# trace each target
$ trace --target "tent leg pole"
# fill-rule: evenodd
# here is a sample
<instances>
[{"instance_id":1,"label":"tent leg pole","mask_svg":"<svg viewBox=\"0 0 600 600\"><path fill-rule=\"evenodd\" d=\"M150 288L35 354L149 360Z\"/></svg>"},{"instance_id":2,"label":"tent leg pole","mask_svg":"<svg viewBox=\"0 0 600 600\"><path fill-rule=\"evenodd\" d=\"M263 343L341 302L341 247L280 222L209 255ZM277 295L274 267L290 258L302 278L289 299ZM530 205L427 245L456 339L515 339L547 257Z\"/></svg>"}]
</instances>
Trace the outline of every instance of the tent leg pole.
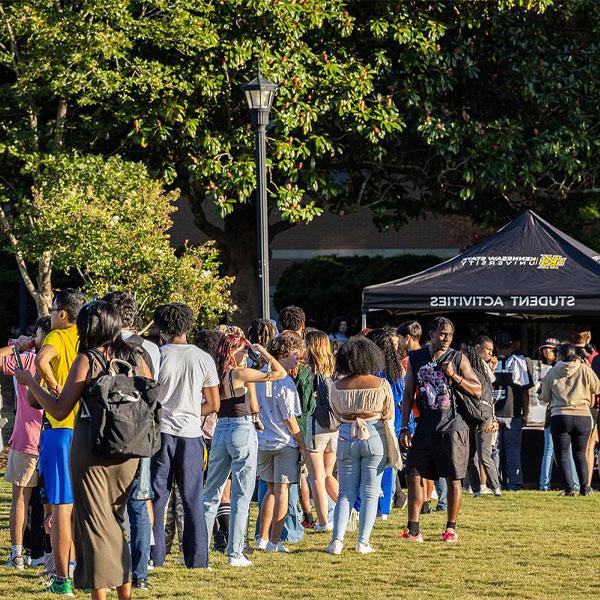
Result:
<instances>
[{"instance_id":1,"label":"tent leg pole","mask_svg":"<svg viewBox=\"0 0 600 600\"><path fill-rule=\"evenodd\" d=\"M361 329L365 329L367 326L367 317L368 311L363 311L362 314L361 325Z\"/></svg>"}]
</instances>

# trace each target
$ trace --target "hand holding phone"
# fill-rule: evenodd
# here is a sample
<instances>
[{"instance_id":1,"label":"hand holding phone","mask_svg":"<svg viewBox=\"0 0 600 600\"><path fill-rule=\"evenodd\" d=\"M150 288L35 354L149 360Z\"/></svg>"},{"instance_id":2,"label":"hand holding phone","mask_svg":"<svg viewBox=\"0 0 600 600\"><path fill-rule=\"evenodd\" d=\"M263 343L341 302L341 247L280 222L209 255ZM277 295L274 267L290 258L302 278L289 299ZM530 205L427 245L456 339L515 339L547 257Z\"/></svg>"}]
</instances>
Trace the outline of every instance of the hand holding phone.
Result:
<instances>
[{"instance_id":1,"label":"hand holding phone","mask_svg":"<svg viewBox=\"0 0 600 600\"><path fill-rule=\"evenodd\" d=\"M13 355L14 355L17 367L19 369L23 370L23 365L20 356L20 354L16 346L12 346Z\"/></svg>"}]
</instances>

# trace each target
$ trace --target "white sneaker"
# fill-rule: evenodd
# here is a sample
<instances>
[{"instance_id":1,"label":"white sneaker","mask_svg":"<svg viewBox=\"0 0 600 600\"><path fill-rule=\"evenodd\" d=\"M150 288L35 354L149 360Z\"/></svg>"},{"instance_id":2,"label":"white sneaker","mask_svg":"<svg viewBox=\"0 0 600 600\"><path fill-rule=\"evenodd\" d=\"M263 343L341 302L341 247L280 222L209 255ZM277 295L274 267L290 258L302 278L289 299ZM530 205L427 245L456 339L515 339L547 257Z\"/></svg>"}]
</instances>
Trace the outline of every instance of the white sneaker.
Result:
<instances>
[{"instance_id":1,"label":"white sneaker","mask_svg":"<svg viewBox=\"0 0 600 600\"><path fill-rule=\"evenodd\" d=\"M376 518L377 520L381 520L384 521L388 520L388 515L386 514L378 514Z\"/></svg>"},{"instance_id":2,"label":"white sneaker","mask_svg":"<svg viewBox=\"0 0 600 600\"><path fill-rule=\"evenodd\" d=\"M374 552L374 551L373 547L369 544L365 544L360 542L358 542L356 546L356 551L361 554L368 554Z\"/></svg>"},{"instance_id":3,"label":"white sneaker","mask_svg":"<svg viewBox=\"0 0 600 600\"><path fill-rule=\"evenodd\" d=\"M332 531L333 529L333 522L329 521L331 522L327 522L325 525L321 525L318 523L316 523L313 528L315 532L319 532Z\"/></svg>"},{"instance_id":4,"label":"white sneaker","mask_svg":"<svg viewBox=\"0 0 600 600\"><path fill-rule=\"evenodd\" d=\"M269 541L258 538L256 538L255 541L255 548L258 550L266 550L269 543Z\"/></svg>"},{"instance_id":5,"label":"white sneaker","mask_svg":"<svg viewBox=\"0 0 600 600\"><path fill-rule=\"evenodd\" d=\"M228 562L229 566L235 567L239 567L243 568L245 567L249 567L253 565L252 561L251 561L242 554L236 557L228 557Z\"/></svg>"},{"instance_id":6,"label":"white sneaker","mask_svg":"<svg viewBox=\"0 0 600 600\"><path fill-rule=\"evenodd\" d=\"M269 552L277 552L288 553L290 552L288 548L284 546L280 541L276 544L275 544L269 541L266 547L266 551Z\"/></svg>"},{"instance_id":7,"label":"white sneaker","mask_svg":"<svg viewBox=\"0 0 600 600\"><path fill-rule=\"evenodd\" d=\"M343 542L339 540L335 539L330 542L327 548L327 552L332 555L339 555L342 553L343 547Z\"/></svg>"},{"instance_id":8,"label":"white sneaker","mask_svg":"<svg viewBox=\"0 0 600 600\"><path fill-rule=\"evenodd\" d=\"M25 567L25 559L21 556L12 556L6 561L5 566L10 568L14 568L22 571Z\"/></svg>"},{"instance_id":9,"label":"white sneaker","mask_svg":"<svg viewBox=\"0 0 600 600\"><path fill-rule=\"evenodd\" d=\"M493 490L492 490L486 486L482 486L480 490L480 494L483 495L490 495L494 493Z\"/></svg>"},{"instance_id":10,"label":"white sneaker","mask_svg":"<svg viewBox=\"0 0 600 600\"><path fill-rule=\"evenodd\" d=\"M155 568L153 561L154 560L149 560L148 563L148 568L147 566L148 571L156 569Z\"/></svg>"},{"instance_id":11,"label":"white sneaker","mask_svg":"<svg viewBox=\"0 0 600 600\"><path fill-rule=\"evenodd\" d=\"M493 493L494 493L494 496L499 497L503 496L502 495L502 491L501 488L496 488Z\"/></svg>"}]
</instances>

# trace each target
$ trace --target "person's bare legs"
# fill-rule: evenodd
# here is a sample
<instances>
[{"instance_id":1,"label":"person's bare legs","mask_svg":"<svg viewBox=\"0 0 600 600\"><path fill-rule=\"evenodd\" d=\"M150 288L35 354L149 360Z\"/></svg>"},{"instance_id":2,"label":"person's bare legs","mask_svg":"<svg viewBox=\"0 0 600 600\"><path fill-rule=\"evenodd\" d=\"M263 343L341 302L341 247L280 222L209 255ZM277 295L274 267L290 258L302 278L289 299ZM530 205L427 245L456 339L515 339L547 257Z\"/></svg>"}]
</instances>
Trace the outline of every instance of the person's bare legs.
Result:
<instances>
[{"instance_id":1,"label":"person's bare legs","mask_svg":"<svg viewBox=\"0 0 600 600\"><path fill-rule=\"evenodd\" d=\"M132 595L131 592L131 583L126 583L116 588L119 600L131 600ZM91 596L92 600L107 600L107 588L99 588L91 591Z\"/></svg>"},{"instance_id":2,"label":"person's bare legs","mask_svg":"<svg viewBox=\"0 0 600 600\"><path fill-rule=\"evenodd\" d=\"M267 491L264 496L261 506L260 515L260 519L259 540L269 540L269 532L273 518L275 500L274 495L274 482L267 482Z\"/></svg>"},{"instance_id":3,"label":"person's bare legs","mask_svg":"<svg viewBox=\"0 0 600 600\"><path fill-rule=\"evenodd\" d=\"M57 505L50 505L52 512L52 523L51 534L52 552L55 563L56 575L63 578L68 578L68 570L72 539L72 511L73 505L69 504Z\"/></svg>"},{"instance_id":4,"label":"person's bare legs","mask_svg":"<svg viewBox=\"0 0 600 600\"><path fill-rule=\"evenodd\" d=\"M221 499L221 504L225 503L226 504L230 504L231 502L231 480L232 479L228 478L225 484L225 485Z\"/></svg>"},{"instance_id":5,"label":"person's bare legs","mask_svg":"<svg viewBox=\"0 0 600 600\"><path fill-rule=\"evenodd\" d=\"M593 475L594 463L594 453L596 444L598 440L598 429L594 426L591 433L586 450L586 458L588 466L588 476L587 487L590 487Z\"/></svg>"},{"instance_id":6,"label":"person's bare legs","mask_svg":"<svg viewBox=\"0 0 600 600\"><path fill-rule=\"evenodd\" d=\"M429 479L422 478L423 489L424 495L423 502L431 502L434 486L434 481Z\"/></svg>"},{"instance_id":7,"label":"person's bare legs","mask_svg":"<svg viewBox=\"0 0 600 600\"><path fill-rule=\"evenodd\" d=\"M10 515L10 531L11 545L17 545L22 547L23 543L24 532L26 525L27 508L31 497L32 488L12 485L12 499Z\"/></svg>"},{"instance_id":8,"label":"person's bare legs","mask_svg":"<svg viewBox=\"0 0 600 600\"><path fill-rule=\"evenodd\" d=\"M324 452L306 452L306 461L311 481L311 486L313 499L319 525L324 526L327 524L328 509L328 502L326 486L326 474L324 464Z\"/></svg>"},{"instance_id":9,"label":"person's bare legs","mask_svg":"<svg viewBox=\"0 0 600 600\"><path fill-rule=\"evenodd\" d=\"M424 501L424 486L423 482L428 480L425 480L419 476L407 476L408 496L408 522L419 522L421 513L422 506Z\"/></svg>"},{"instance_id":10,"label":"person's bare legs","mask_svg":"<svg viewBox=\"0 0 600 600\"><path fill-rule=\"evenodd\" d=\"M447 512L448 518L448 522L456 523L458 517L462 495L462 480L455 480L447 479L448 489L447 497L448 507Z\"/></svg>"},{"instance_id":11,"label":"person's bare legs","mask_svg":"<svg viewBox=\"0 0 600 600\"><path fill-rule=\"evenodd\" d=\"M107 589L105 588L100 588L98 589L93 589L91 592L91 596L92 600L106 600L107 596Z\"/></svg>"},{"instance_id":12,"label":"person's bare legs","mask_svg":"<svg viewBox=\"0 0 600 600\"><path fill-rule=\"evenodd\" d=\"M311 502L310 494L310 490L305 472L301 472L301 478L299 483L300 489L300 498L302 510L304 515L310 514L312 509Z\"/></svg>"},{"instance_id":13,"label":"person's bare legs","mask_svg":"<svg viewBox=\"0 0 600 600\"><path fill-rule=\"evenodd\" d=\"M336 454L337 453L325 450L323 458L325 473L325 482L327 493L334 503L337 503L339 491L339 483L337 478L333 475L336 461Z\"/></svg>"},{"instance_id":14,"label":"person's bare legs","mask_svg":"<svg viewBox=\"0 0 600 600\"><path fill-rule=\"evenodd\" d=\"M288 511L289 487L289 483L275 483L273 492L274 498L273 518L272 522L270 539L271 543L275 544L279 543L284 524Z\"/></svg>"}]
</instances>

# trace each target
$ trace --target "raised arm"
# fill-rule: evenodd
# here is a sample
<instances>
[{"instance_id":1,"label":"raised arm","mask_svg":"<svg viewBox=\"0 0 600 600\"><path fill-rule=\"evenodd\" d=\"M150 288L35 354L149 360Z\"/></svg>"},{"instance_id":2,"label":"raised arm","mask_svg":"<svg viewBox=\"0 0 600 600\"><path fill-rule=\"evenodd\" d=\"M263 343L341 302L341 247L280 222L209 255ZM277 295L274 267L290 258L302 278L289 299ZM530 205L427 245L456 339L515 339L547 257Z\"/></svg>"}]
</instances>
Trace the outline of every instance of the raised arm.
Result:
<instances>
[{"instance_id":1,"label":"raised arm","mask_svg":"<svg viewBox=\"0 0 600 600\"><path fill-rule=\"evenodd\" d=\"M15 370L15 376L19 383L28 387L31 394L40 406L45 410L54 418L60 421L67 417L81 398L89 373L89 361L87 357L83 355L79 355L75 360L69 372L65 385L58 398L55 397L42 388L30 371L22 370Z\"/></svg>"},{"instance_id":2,"label":"raised arm","mask_svg":"<svg viewBox=\"0 0 600 600\"><path fill-rule=\"evenodd\" d=\"M235 368L232 377L234 380L234 387L240 387L247 383L252 383L268 381L278 381L283 379L287 376L287 372L277 360L264 348L260 344L255 344L251 346L255 351L259 352L264 359L266 363L271 365L271 371L270 375L266 372L253 368L241 367Z\"/></svg>"}]
</instances>

